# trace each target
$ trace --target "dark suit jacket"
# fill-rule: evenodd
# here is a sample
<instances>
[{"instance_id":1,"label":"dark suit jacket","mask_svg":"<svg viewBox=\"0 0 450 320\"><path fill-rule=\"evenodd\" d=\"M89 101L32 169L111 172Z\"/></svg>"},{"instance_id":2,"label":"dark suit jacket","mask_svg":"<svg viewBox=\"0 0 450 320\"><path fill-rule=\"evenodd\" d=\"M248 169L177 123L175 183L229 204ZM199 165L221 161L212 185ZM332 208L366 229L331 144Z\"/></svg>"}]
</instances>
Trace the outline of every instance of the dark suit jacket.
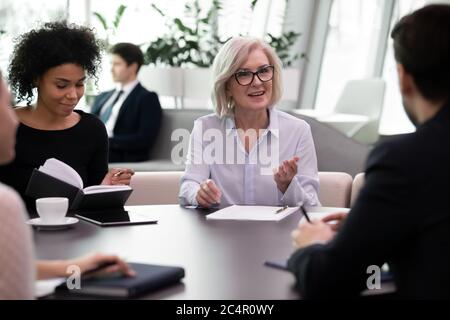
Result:
<instances>
[{"instance_id":1,"label":"dark suit jacket","mask_svg":"<svg viewBox=\"0 0 450 320\"><path fill-rule=\"evenodd\" d=\"M356 296L366 287L367 279L375 273L367 271L368 266L388 263L393 274L398 296L405 298L450 298L450 195L449 191L450 175L450 105L446 105L436 116L417 128L416 132L389 141L376 147L368 158L366 169L365 183L357 200L340 231L332 241L325 245L317 244L299 250L292 255L288 263L289 268L297 277L297 286L303 296L307 298Z\"/></svg>"},{"instance_id":2,"label":"dark suit jacket","mask_svg":"<svg viewBox=\"0 0 450 320\"><path fill-rule=\"evenodd\" d=\"M156 93L147 91L139 82L125 100L119 112L113 132L113 137L109 138L109 162L135 162L148 160L149 156L150 150L157 138L161 123L162 111L158 97ZM111 90L100 94L96 99L92 107L92 113L99 115L103 106L115 91Z\"/></svg>"}]
</instances>

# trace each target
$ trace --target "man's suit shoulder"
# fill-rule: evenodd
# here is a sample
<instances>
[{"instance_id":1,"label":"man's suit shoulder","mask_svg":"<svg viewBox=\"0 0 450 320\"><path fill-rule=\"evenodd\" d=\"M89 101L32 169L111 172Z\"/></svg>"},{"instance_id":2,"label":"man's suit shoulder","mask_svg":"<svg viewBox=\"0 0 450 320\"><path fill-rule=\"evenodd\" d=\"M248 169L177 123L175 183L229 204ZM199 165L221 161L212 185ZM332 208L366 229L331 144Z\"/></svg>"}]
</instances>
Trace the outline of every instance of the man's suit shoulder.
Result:
<instances>
[{"instance_id":1,"label":"man's suit shoulder","mask_svg":"<svg viewBox=\"0 0 450 320\"><path fill-rule=\"evenodd\" d=\"M401 135L391 138L376 145L368 157L366 168L368 169L376 165L381 164L393 166L400 166L404 167L414 165L418 159L416 158L418 143L418 138L415 132Z\"/></svg>"},{"instance_id":2,"label":"man's suit shoulder","mask_svg":"<svg viewBox=\"0 0 450 320\"><path fill-rule=\"evenodd\" d=\"M144 87L142 87L142 94L146 95L147 96L156 97L158 96L156 92L152 91L149 90Z\"/></svg>"},{"instance_id":3,"label":"man's suit shoulder","mask_svg":"<svg viewBox=\"0 0 450 320\"><path fill-rule=\"evenodd\" d=\"M137 92L136 92L138 96L142 96L141 97L153 99L158 98L158 96L156 92L151 91L147 89L143 86L140 84L138 84L136 88Z\"/></svg>"}]
</instances>

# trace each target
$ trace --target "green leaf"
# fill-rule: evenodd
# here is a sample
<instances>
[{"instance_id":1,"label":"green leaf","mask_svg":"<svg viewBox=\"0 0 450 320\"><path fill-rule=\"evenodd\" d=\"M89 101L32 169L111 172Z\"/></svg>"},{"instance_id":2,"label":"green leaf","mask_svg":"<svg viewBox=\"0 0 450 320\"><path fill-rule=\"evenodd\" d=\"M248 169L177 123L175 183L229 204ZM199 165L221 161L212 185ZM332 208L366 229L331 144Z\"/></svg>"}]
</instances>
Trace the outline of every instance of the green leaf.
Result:
<instances>
[{"instance_id":1,"label":"green leaf","mask_svg":"<svg viewBox=\"0 0 450 320\"><path fill-rule=\"evenodd\" d=\"M175 18L173 22L177 26L179 30L185 33L187 32L188 33L192 35L193 35L197 34L190 28L183 24L183 23L179 18Z\"/></svg>"},{"instance_id":2,"label":"green leaf","mask_svg":"<svg viewBox=\"0 0 450 320\"><path fill-rule=\"evenodd\" d=\"M162 10L158 8L155 4L153 4L152 2L151 7L163 17L167 17L166 16Z\"/></svg>"},{"instance_id":3,"label":"green leaf","mask_svg":"<svg viewBox=\"0 0 450 320\"><path fill-rule=\"evenodd\" d=\"M254 9L258 1L259 0L252 0L251 5L250 6L252 11L254 11Z\"/></svg>"},{"instance_id":4,"label":"green leaf","mask_svg":"<svg viewBox=\"0 0 450 320\"><path fill-rule=\"evenodd\" d=\"M98 19L105 31L108 31L108 27L107 23L105 19L101 14L97 12L93 12L93 15Z\"/></svg>"},{"instance_id":5,"label":"green leaf","mask_svg":"<svg viewBox=\"0 0 450 320\"><path fill-rule=\"evenodd\" d=\"M113 24L115 29L117 29L119 25L123 15L127 7L128 6L122 5L120 5L116 11L115 19L114 20Z\"/></svg>"}]
</instances>

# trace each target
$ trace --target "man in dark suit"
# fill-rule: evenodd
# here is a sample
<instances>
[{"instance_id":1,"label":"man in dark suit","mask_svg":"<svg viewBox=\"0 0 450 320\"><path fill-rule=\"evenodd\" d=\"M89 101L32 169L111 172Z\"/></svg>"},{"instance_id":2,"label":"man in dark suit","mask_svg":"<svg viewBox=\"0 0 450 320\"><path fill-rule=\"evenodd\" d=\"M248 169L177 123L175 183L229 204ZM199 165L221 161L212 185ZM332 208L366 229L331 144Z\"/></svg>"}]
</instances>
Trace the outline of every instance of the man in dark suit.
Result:
<instances>
[{"instance_id":1,"label":"man in dark suit","mask_svg":"<svg viewBox=\"0 0 450 320\"><path fill-rule=\"evenodd\" d=\"M298 288L304 298L356 297L363 289L384 289L380 281L380 266L387 262L396 286L396 296L403 298L450 298L450 205L449 201L450 161L450 5L429 5L403 18L392 31L400 88L406 112L417 128L415 132L388 141L377 146L369 156L365 173L365 184L354 206L346 217L342 214L309 223L302 221L292 235L295 244L299 249L289 258L288 267L296 276ZM333 219L337 221L337 225L328 224Z\"/></svg>"},{"instance_id":2,"label":"man in dark suit","mask_svg":"<svg viewBox=\"0 0 450 320\"><path fill-rule=\"evenodd\" d=\"M137 79L137 75L143 63L143 54L139 47L130 43L118 43L111 49L112 57L112 72L113 80L119 84L117 89L101 93L96 99L92 107L92 113L97 114L105 124L109 137L109 162L135 162L148 160L150 150L157 138L161 123L162 111L157 93L146 90Z\"/></svg>"}]
</instances>

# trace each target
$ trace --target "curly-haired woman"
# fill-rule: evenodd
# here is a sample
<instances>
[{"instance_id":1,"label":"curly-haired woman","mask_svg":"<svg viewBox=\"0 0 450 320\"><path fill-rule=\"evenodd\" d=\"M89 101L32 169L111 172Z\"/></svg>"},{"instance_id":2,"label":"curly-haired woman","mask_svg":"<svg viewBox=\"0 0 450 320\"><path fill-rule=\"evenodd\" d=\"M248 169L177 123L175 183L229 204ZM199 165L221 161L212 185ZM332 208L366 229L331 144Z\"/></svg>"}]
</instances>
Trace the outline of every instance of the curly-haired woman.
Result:
<instances>
[{"instance_id":1,"label":"curly-haired woman","mask_svg":"<svg viewBox=\"0 0 450 320\"><path fill-rule=\"evenodd\" d=\"M45 260L35 261L34 256L31 231L25 223L25 209L22 202L15 191L0 182L0 300L9 299L32 299L34 295L34 280L58 277L66 277L70 275L68 266L78 266L82 273L98 268L105 264L110 266L98 271L102 273L114 273L119 271L128 276L134 276L135 272L121 259L117 256L113 255L97 253L69 260ZM18 122L15 114L9 106L10 95L0 73L0 164L9 163L14 157L15 134Z\"/></svg>"},{"instance_id":2,"label":"curly-haired woman","mask_svg":"<svg viewBox=\"0 0 450 320\"><path fill-rule=\"evenodd\" d=\"M29 209L34 210L33 200L24 194L33 169L40 166L49 158L57 158L74 168L80 175L85 186L100 184L129 184L133 171L126 169L113 169L108 172L108 139L104 125L94 116L74 109L84 94L86 76L95 77L101 58L101 48L91 29L75 25L57 22L45 24L42 28L31 31L20 36L14 50L9 68L9 78L10 84L18 100L27 102L27 106L15 109L20 124L17 131L16 158L14 162L0 168L0 180L16 189L24 199ZM36 103L31 105L35 97Z\"/></svg>"}]
</instances>

